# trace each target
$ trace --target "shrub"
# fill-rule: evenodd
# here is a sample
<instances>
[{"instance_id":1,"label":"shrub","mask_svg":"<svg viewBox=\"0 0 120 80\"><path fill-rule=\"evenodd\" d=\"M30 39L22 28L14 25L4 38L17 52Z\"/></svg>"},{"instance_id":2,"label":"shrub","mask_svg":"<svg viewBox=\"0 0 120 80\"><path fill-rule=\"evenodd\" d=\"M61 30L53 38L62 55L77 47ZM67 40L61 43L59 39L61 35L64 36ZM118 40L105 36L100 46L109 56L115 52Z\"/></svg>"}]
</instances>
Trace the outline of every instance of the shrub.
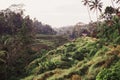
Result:
<instances>
[{"instance_id":1,"label":"shrub","mask_svg":"<svg viewBox=\"0 0 120 80\"><path fill-rule=\"evenodd\" d=\"M76 50L75 46L76 48L76 45L71 43L71 45L70 43L67 47L67 52L71 52Z\"/></svg>"},{"instance_id":2,"label":"shrub","mask_svg":"<svg viewBox=\"0 0 120 80\"><path fill-rule=\"evenodd\" d=\"M118 61L115 65L108 69L105 69L98 73L97 78L96 76L96 80L120 80L120 61Z\"/></svg>"},{"instance_id":3,"label":"shrub","mask_svg":"<svg viewBox=\"0 0 120 80\"><path fill-rule=\"evenodd\" d=\"M78 52L79 51L75 52L72 56L73 59L82 60L84 59L84 53Z\"/></svg>"}]
</instances>

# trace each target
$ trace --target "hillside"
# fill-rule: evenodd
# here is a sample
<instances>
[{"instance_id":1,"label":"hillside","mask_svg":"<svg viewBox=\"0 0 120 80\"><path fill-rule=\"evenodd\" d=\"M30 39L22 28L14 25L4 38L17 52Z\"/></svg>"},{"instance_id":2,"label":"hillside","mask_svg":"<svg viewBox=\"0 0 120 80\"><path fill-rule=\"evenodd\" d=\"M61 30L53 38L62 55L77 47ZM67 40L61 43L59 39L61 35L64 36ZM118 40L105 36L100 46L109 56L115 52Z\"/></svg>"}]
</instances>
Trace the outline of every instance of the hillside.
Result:
<instances>
[{"instance_id":1,"label":"hillside","mask_svg":"<svg viewBox=\"0 0 120 80\"><path fill-rule=\"evenodd\" d=\"M115 16L114 15L113 20L110 21L115 23L111 24L110 26L107 21L105 23L105 21L99 24L99 26L96 26L96 34L94 37L82 36L63 45L47 52L43 52L42 56L37 57L37 58L32 61L25 67L26 73L27 76L23 77L21 80L120 80L120 57L120 37L119 28L120 24L118 21L120 20L119 17Z\"/></svg>"},{"instance_id":2,"label":"hillside","mask_svg":"<svg viewBox=\"0 0 120 80\"><path fill-rule=\"evenodd\" d=\"M68 43L55 49L50 51L42 56L32 61L26 68L28 76L28 77L23 78L22 80L96 80L102 80L98 78L100 78L105 75L101 75L101 73L105 73L105 71L111 71L111 69L115 69L115 70L119 69L120 55L120 45L117 45L115 46L111 44L106 45L106 41L105 43L98 39L94 38L86 37L81 37L83 38L79 38L73 42ZM110 75L111 73L111 77L114 73L117 75L112 77L118 77L119 79L119 75L120 71L116 71L118 72L108 73L106 74ZM114 68L115 67L117 68Z\"/></svg>"},{"instance_id":3,"label":"hillside","mask_svg":"<svg viewBox=\"0 0 120 80\"><path fill-rule=\"evenodd\" d=\"M81 22L76 23L75 25L62 27L53 29L56 31L56 35L63 35L69 38L70 39L72 39L80 37L84 35L85 34L88 36L92 36L92 37L96 36L96 22L90 22L89 24L85 24Z\"/></svg>"},{"instance_id":4,"label":"hillside","mask_svg":"<svg viewBox=\"0 0 120 80\"><path fill-rule=\"evenodd\" d=\"M46 50L50 50L55 48L59 46L64 44L65 43L70 41L65 37L63 36L51 35L39 34L35 34L37 35L34 37L36 37L33 44L31 46L33 51L37 51L35 52L42 50L42 49Z\"/></svg>"}]
</instances>

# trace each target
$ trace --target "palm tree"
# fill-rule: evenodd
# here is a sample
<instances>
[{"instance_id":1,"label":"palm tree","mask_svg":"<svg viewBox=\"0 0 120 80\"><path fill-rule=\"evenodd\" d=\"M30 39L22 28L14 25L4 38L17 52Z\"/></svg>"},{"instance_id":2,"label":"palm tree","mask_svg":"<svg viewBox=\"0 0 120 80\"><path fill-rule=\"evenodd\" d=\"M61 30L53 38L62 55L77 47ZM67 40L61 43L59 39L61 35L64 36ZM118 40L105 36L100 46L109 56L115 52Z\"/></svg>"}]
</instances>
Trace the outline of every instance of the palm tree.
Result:
<instances>
[{"instance_id":1,"label":"palm tree","mask_svg":"<svg viewBox=\"0 0 120 80\"><path fill-rule=\"evenodd\" d=\"M96 11L96 12L97 24L98 22L98 9L101 13L102 11L102 4L101 0L96 0L89 2L91 3L90 6L90 10L92 10Z\"/></svg>"},{"instance_id":2,"label":"palm tree","mask_svg":"<svg viewBox=\"0 0 120 80\"><path fill-rule=\"evenodd\" d=\"M91 23L92 20L91 19L89 7L90 3L89 5L90 1L91 0L84 0L81 2L85 3L82 5L85 5L87 8L88 13L90 21Z\"/></svg>"}]
</instances>

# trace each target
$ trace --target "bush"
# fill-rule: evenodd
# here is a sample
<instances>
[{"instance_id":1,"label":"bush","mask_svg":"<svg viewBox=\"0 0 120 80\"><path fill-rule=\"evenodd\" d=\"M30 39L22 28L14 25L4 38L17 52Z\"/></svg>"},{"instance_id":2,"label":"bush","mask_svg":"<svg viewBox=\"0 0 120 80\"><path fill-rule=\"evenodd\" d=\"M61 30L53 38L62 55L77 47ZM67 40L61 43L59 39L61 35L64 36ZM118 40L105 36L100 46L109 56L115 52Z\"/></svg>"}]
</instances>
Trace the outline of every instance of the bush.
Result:
<instances>
[{"instance_id":1,"label":"bush","mask_svg":"<svg viewBox=\"0 0 120 80\"><path fill-rule=\"evenodd\" d=\"M71 52L76 50L76 45L74 44L69 44L67 47L67 52Z\"/></svg>"},{"instance_id":2,"label":"bush","mask_svg":"<svg viewBox=\"0 0 120 80\"><path fill-rule=\"evenodd\" d=\"M101 70L103 71L99 72L96 78L96 80L120 80L120 61L118 61L115 65L115 66L110 67L112 68Z\"/></svg>"},{"instance_id":3,"label":"bush","mask_svg":"<svg viewBox=\"0 0 120 80\"><path fill-rule=\"evenodd\" d=\"M73 59L82 60L84 59L84 53L78 52L79 51L75 52L72 56Z\"/></svg>"},{"instance_id":4,"label":"bush","mask_svg":"<svg viewBox=\"0 0 120 80\"><path fill-rule=\"evenodd\" d=\"M118 19L115 15L111 21L106 21L105 23L101 23L100 26L98 26L97 30L98 28L97 32L98 31L97 37L101 39L104 39L105 42L113 43L117 43L118 44L119 43L120 45L120 37L119 39L120 33L120 27L119 29L120 23L120 19ZM109 23L112 23L110 26Z\"/></svg>"},{"instance_id":5,"label":"bush","mask_svg":"<svg viewBox=\"0 0 120 80\"><path fill-rule=\"evenodd\" d=\"M64 61L60 62L57 66L57 68L66 69L70 68L72 66L71 62L67 62Z\"/></svg>"}]
</instances>

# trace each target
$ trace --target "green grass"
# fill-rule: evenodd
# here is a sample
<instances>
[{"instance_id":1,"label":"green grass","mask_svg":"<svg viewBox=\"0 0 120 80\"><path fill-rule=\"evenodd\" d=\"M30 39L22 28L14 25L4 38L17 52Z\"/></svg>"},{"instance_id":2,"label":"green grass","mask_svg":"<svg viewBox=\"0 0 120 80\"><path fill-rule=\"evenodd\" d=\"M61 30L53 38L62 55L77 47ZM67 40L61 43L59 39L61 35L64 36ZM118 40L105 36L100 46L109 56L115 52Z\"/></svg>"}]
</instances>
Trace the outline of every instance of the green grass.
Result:
<instances>
[{"instance_id":1,"label":"green grass","mask_svg":"<svg viewBox=\"0 0 120 80\"><path fill-rule=\"evenodd\" d=\"M38 51L45 48L45 50L47 49L51 51L45 52L43 50L43 54L39 54L37 55L38 57L36 58L30 63L25 67L27 76L21 80L34 80L32 79L39 80L83 80L115 80L116 77L117 79L118 80L119 80L119 70L116 69L119 69L119 65L118 61L120 60L120 47L119 42L120 44L120 39L118 31L118 23L112 25L110 29L106 23L99 26L100 27L98 31L101 33L97 34L98 39L96 38L87 37L83 37L79 38L74 41L68 42L68 41L65 37L61 36L51 35L36 35L36 39L34 45L33 43L33 47L38 48L39 48ZM115 78L113 75L115 75L116 74ZM108 34L109 32L109 36Z\"/></svg>"},{"instance_id":2,"label":"green grass","mask_svg":"<svg viewBox=\"0 0 120 80\"><path fill-rule=\"evenodd\" d=\"M97 75L100 74L99 72L104 69L106 69L108 68L119 60L118 55L119 53L119 46L118 47L114 47L114 46L109 44L107 46L103 44L101 46L101 43L99 39L87 37L81 37L72 42L69 42L57 48L50 51L44 55L34 60L27 66L26 65L26 70L28 73L28 77L27 77L22 80L27 80L27 78L31 78L31 80L32 80L31 75L35 75L34 78L34 79L39 80L68 80L81 78L79 79L83 80L95 80ZM114 54L111 53L115 52L113 51L118 52L118 53Z\"/></svg>"}]
</instances>

